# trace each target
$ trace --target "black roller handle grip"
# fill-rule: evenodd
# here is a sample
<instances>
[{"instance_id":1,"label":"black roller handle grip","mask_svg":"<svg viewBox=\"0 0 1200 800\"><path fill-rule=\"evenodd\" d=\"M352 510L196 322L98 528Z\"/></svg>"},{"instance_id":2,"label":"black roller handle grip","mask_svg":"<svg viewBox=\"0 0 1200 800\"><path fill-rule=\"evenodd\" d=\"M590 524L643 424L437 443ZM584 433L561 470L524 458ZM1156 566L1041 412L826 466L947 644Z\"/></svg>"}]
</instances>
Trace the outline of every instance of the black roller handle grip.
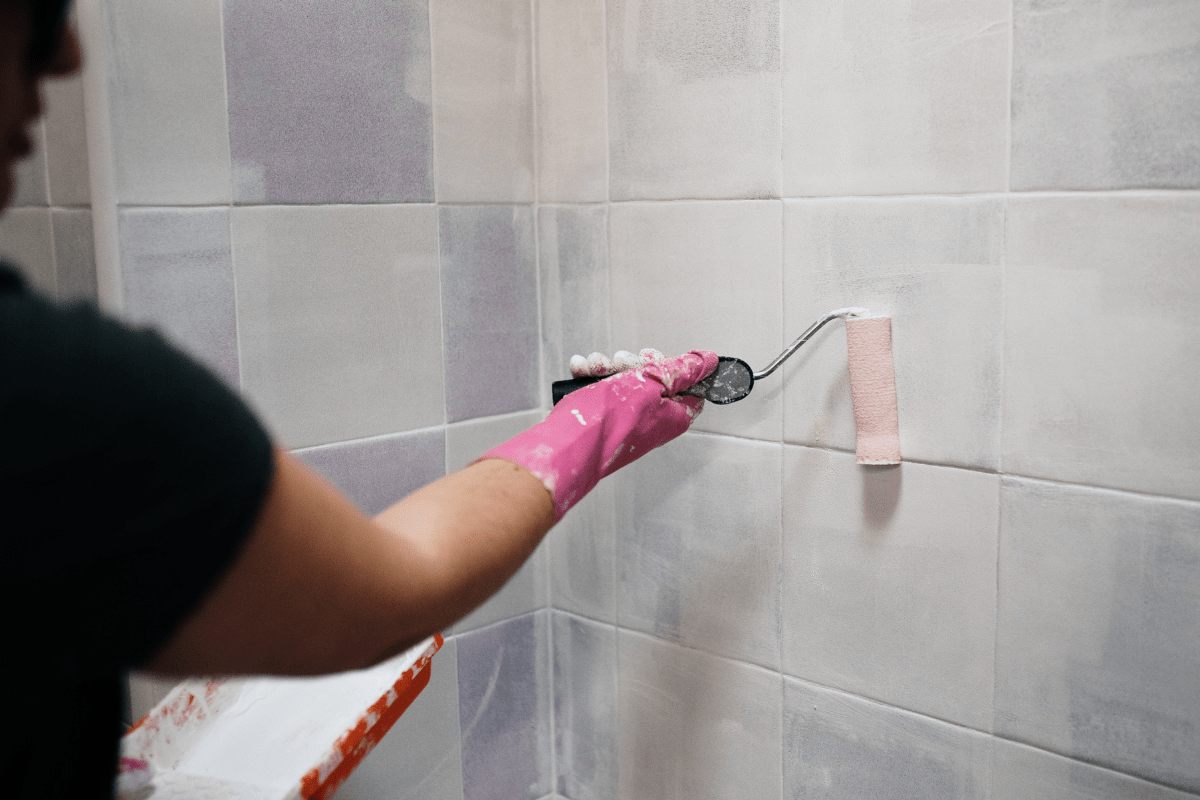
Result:
<instances>
[{"instance_id":1,"label":"black roller handle grip","mask_svg":"<svg viewBox=\"0 0 1200 800\"><path fill-rule=\"evenodd\" d=\"M579 389L597 382L608 376L598 377L590 377L590 376L552 382L552 396L553 404L557 405L559 401L569 394Z\"/></svg>"}]
</instances>

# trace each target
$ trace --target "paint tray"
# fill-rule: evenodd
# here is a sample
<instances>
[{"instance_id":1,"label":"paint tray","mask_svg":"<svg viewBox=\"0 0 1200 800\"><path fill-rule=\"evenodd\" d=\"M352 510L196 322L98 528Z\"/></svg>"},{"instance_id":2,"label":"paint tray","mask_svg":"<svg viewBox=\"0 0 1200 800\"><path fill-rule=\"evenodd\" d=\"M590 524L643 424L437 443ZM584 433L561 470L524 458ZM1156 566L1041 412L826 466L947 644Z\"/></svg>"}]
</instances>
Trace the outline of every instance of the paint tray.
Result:
<instances>
[{"instance_id":1,"label":"paint tray","mask_svg":"<svg viewBox=\"0 0 1200 800\"><path fill-rule=\"evenodd\" d=\"M123 736L117 784L118 800L326 800L376 745L429 682L432 658L444 642L439 634L373 668L312 678L250 678L184 681Z\"/></svg>"}]
</instances>

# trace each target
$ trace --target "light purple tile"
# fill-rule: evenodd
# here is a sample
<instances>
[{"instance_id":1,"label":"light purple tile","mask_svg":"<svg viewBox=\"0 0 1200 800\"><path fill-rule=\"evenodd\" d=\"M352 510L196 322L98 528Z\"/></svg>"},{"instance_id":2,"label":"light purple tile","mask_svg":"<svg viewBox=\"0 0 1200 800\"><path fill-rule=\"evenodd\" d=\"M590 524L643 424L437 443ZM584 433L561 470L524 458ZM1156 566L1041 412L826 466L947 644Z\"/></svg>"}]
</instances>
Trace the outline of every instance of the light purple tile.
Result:
<instances>
[{"instance_id":1,"label":"light purple tile","mask_svg":"<svg viewBox=\"0 0 1200 800\"><path fill-rule=\"evenodd\" d=\"M231 260L228 210L222 209L122 209L118 216L125 316L132 322L157 327L171 340L219 373L234 386L239 386L239 371L233 270Z\"/></svg>"},{"instance_id":2,"label":"light purple tile","mask_svg":"<svg viewBox=\"0 0 1200 800\"><path fill-rule=\"evenodd\" d=\"M824 798L831 800L912 800L987 800L989 792L990 739L986 735L839 692L785 678L783 694L783 797L789 800Z\"/></svg>"},{"instance_id":3,"label":"light purple tile","mask_svg":"<svg viewBox=\"0 0 1200 800\"><path fill-rule=\"evenodd\" d=\"M430 429L297 450L295 454L345 492L366 514L374 516L418 489L445 475L445 437L444 428Z\"/></svg>"},{"instance_id":4,"label":"light purple tile","mask_svg":"<svg viewBox=\"0 0 1200 800\"><path fill-rule=\"evenodd\" d=\"M1195 800L1197 796L1150 783L1113 771L1005 740L993 740L993 781L991 800Z\"/></svg>"},{"instance_id":5,"label":"light purple tile","mask_svg":"<svg viewBox=\"0 0 1200 800\"><path fill-rule=\"evenodd\" d=\"M781 531L781 445L698 434L686 434L617 473L616 497L619 624L693 647L773 668L779 667L779 594Z\"/></svg>"},{"instance_id":6,"label":"light purple tile","mask_svg":"<svg viewBox=\"0 0 1200 800\"><path fill-rule=\"evenodd\" d=\"M1006 477L1002 482L995 704L997 734L1194 792L1200 790L1200 534L1200 504Z\"/></svg>"},{"instance_id":7,"label":"light purple tile","mask_svg":"<svg viewBox=\"0 0 1200 800\"><path fill-rule=\"evenodd\" d=\"M228 0L225 5L225 39L229 92L230 141L235 202L321 203L326 202L408 202L433 201L428 0L361 0L351 5L337 3Z\"/></svg>"},{"instance_id":8,"label":"light purple tile","mask_svg":"<svg viewBox=\"0 0 1200 800\"><path fill-rule=\"evenodd\" d=\"M1200 186L1200 5L1190 0L1055 0L1017 0L1014 5L1011 184L1014 190L1045 189L1102 189L1136 187L1189 188Z\"/></svg>"},{"instance_id":9,"label":"light purple tile","mask_svg":"<svg viewBox=\"0 0 1200 800\"><path fill-rule=\"evenodd\" d=\"M616 668L616 628L556 611L553 616L555 744L556 749L557 791L572 800L609 800L616 797L617 773L616 711L617 705Z\"/></svg>"},{"instance_id":10,"label":"light purple tile","mask_svg":"<svg viewBox=\"0 0 1200 800\"><path fill-rule=\"evenodd\" d=\"M550 792L550 753L548 672L547 612L536 612L458 637L459 716L462 739L462 767L465 800L534 800Z\"/></svg>"},{"instance_id":11,"label":"light purple tile","mask_svg":"<svg viewBox=\"0 0 1200 800\"><path fill-rule=\"evenodd\" d=\"M551 603L553 607L611 623L616 621L615 594L616 487L620 479L615 476L602 481L547 534Z\"/></svg>"},{"instance_id":12,"label":"light purple tile","mask_svg":"<svg viewBox=\"0 0 1200 800\"><path fill-rule=\"evenodd\" d=\"M545 371L542 387L544 403L549 401L550 382L570 377L569 360L572 355L600 351L611 355L609 344L609 283L607 249L607 214L605 205L590 206L542 206L538 211L539 265L543 351Z\"/></svg>"},{"instance_id":13,"label":"light purple tile","mask_svg":"<svg viewBox=\"0 0 1200 800\"><path fill-rule=\"evenodd\" d=\"M535 408L539 405L538 309L532 211L526 206L441 206L439 210L447 420L451 422Z\"/></svg>"},{"instance_id":14,"label":"light purple tile","mask_svg":"<svg viewBox=\"0 0 1200 800\"><path fill-rule=\"evenodd\" d=\"M83 300L95 303L97 299L97 284L91 211L87 209L52 209L51 218L54 241L58 300L66 302Z\"/></svg>"}]
</instances>

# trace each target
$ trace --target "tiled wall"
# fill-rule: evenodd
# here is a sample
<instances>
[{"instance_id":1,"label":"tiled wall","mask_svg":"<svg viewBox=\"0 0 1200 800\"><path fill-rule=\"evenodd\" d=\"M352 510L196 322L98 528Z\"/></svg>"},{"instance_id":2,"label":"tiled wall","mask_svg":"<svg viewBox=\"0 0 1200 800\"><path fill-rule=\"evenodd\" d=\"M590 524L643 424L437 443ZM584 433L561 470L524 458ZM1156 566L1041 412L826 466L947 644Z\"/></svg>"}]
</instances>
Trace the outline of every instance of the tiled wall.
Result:
<instances>
[{"instance_id":1,"label":"tiled wall","mask_svg":"<svg viewBox=\"0 0 1200 800\"><path fill-rule=\"evenodd\" d=\"M892 314L904 464L893 469L857 467L842 328L831 325L741 404L707 409L692 432L605 482L572 513L497 597L453 629L428 690L339 796L346 798L893 798L1173 798L1200 796L1200 389L1193 365L1200 362L1200 116L1200 6L1190 0L819 0L364 0L350 4L245 0L106 0L103 33L124 314L159 326L245 392L278 436L371 512L533 423L572 352L705 347L762 365L822 312L854 303Z\"/></svg>"}]
</instances>

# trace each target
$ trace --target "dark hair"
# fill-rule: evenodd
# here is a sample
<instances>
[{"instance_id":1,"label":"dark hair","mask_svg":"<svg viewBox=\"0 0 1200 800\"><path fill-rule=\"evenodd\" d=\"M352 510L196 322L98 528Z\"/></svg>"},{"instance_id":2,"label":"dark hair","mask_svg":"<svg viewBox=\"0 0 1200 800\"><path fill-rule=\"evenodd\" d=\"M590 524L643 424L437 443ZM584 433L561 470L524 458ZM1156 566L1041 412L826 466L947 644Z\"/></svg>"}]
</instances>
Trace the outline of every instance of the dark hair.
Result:
<instances>
[{"instance_id":1,"label":"dark hair","mask_svg":"<svg viewBox=\"0 0 1200 800\"><path fill-rule=\"evenodd\" d=\"M71 0L29 0L32 29L29 53L29 65L35 69L40 68L52 57L63 31Z\"/></svg>"}]
</instances>

